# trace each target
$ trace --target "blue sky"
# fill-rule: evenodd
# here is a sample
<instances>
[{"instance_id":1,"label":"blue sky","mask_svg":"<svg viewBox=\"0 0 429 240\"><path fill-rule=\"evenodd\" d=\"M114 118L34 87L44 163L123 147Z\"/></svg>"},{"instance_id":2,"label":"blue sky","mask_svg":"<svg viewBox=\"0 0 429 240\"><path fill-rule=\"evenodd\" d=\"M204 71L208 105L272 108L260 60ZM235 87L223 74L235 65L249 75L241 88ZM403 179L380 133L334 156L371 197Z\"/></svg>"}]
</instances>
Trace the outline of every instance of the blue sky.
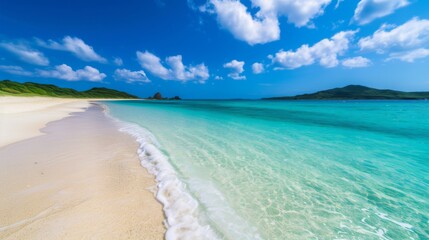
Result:
<instances>
[{"instance_id":1,"label":"blue sky","mask_svg":"<svg viewBox=\"0 0 429 240\"><path fill-rule=\"evenodd\" d=\"M83 90L93 87L107 87L122 90L145 97L159 91L168 96L180 95L185 98L253 98L301 94L329 88L355 84L409 91L429 91L429 1L419 0L258 0L190 0L103 1L7 0L0 2L0 79L46 83Z\"/></svg>"}]
</instances>

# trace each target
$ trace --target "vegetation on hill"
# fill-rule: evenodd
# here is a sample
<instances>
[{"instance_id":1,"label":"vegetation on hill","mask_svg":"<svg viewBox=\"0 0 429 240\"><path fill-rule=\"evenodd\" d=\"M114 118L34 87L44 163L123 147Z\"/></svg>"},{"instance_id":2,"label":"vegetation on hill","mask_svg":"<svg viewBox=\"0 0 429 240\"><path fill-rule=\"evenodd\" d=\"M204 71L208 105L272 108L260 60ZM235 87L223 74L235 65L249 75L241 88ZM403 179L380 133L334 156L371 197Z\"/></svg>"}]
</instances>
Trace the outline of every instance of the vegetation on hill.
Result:
<instances>
[{"instance_id":1,"label":"vegetation on hill","mask_svg":"<svg viewBox=\"0 0 429 240\"><path fill-rule=\"evenodd\" d=\"M349 86L322 91L317 92L312 94L306 94L289 97L282 97L264 98L264 100L356 100L360 99L365 100L365 99L380 100L393 100L397 99L402 100L410 100L429 99L429 92L406 92L390 90L381 90L358 85L349 85Z\"/></svg>"},{"instance_id":2,"label":"vegetation on hill","mask_svg":"<svg viewBox=\"0 0 429 240\"><path fill-rule=\"evenodd\" d=\"M24 83L20 83L8 80L0 81L0 95L19 96L47 96L51 97L74 98L107 98L130 99L137 99L138 97L127 93L111 89L105 88L93 88L89 90L85 91L78 91L74 89L68 88L61 88L51 84L43 84L28 82Z\"/></svg>"}]
</instances>

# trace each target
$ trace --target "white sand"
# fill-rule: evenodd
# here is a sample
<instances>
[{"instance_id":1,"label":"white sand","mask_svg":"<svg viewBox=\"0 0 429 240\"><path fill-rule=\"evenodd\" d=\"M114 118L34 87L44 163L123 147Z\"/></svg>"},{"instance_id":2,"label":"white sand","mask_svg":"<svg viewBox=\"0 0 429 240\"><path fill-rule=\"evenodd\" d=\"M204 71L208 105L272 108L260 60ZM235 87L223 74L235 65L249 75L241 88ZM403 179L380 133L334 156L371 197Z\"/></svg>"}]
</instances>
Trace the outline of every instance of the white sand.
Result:
<instances>
[{"instance_id":1,"label":"white sand","mask_svg":"<svg viewBox=\"0 0 429 240\"><path fill-rule=\"evenodd\" d=\"M42 129L42 134L38 129L51 120L60 119L75 111L80 111L90 105L87 101L32 98L13 99L13 104L1 107L2 129L6 129L7 133L2 132L2 142L4 146L0 148L0 181L3 185L0 189L0 239L163 239L165 229L162 223L164 219L161 205L154 197L153 192L156 188L153 176L149 175L140 165L136 154L137 144L130 136L119 132L111 121L105 117L100 108L90 107L89 110L58 121L52 122ZM8 135L20 131L19 137ZM2 103L9 101L3 98ZM18 139L24 141L14 142ZM26 130L31 133L26 135Z\"/></svg>"},{"instance_id":2,"label":"white sand","mask_svg":"<svg viewBox=\"0 0 429 240\"><path fill-rule=\"evenodd\" d=\"M39 97L0 97L0 147L28 138L34 137L42 134L39 130L49 122L61 119L67 116L72 112L84 111L89 105L89 101L82 99L68 99Z\"/></svg>"}]
</instances>

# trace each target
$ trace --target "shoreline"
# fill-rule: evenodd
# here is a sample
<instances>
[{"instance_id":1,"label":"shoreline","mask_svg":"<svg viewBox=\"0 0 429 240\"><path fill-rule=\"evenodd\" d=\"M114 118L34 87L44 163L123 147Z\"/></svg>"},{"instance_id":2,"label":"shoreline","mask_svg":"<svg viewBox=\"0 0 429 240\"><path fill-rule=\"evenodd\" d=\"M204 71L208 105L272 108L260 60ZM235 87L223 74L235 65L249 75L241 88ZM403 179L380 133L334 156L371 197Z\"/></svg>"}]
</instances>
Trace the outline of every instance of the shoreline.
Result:
<instances>
[{"instance_id":1,"label":"shoreline","mask_svg":"<svg viewBox=\"0 0 429 240\"><path fill-rule=\"evenodd\" d=\"M82 99L68 99L60 98L38 97L0 97L0 147L5 146L16 142L44 134L40 131L47 123L65 118L74 112L81 112L89 107L89 101Z\"/></svg>"},{"instance_id":2,"label":"shoreline","mask_svg":"<svg viewBox=\"0 0 429 240\"><path fill-rule=\"evenodd\" d=\"M115 117L111 114L109 106L103 103L99 103L103 108L106 115L117 123L120 131L133 137L139 145L138 155L142 166L154 177L158 187L156 198L163 206L166 228L165 239L221 239L222 233L216 231L209 223L210 220L204 217L201 219L200 211L198 202L178 175L176 170L171 164L168 156L161 150L161 146L152 132L138 124Z\"/></svg>"},{"instance_id":3,"label":"shoreline","mask_svg":"<svg viewBox=\"0 0 429 240\"><path fill-rule=\"evenodd\" d=\"M78 239L93 237L107 239L163 239L166 230L163 224L164 216L161 203L155 199L156 185L154 177L141 166L137 154L138 144L133 137L120 131L104 113L99 105L88 102L94 100L74 100L64 103L63 99L57 103L41 104L39 108L28 102L28 98L18 100L34 107L13 113L8 112L3 108L0 116L14 115L30 117L38 114L45 115L44 119L38 118L39 122L30 124L33 130L41 125L37 134L20 135L20 139L16 141L8 140L9 144L0 146L0 180L9 184L0 190L0 239L57 239L61 238ZM13 133L17 126L13 121L1 121L2 128L10 128ZM2 143L6 142L4 137L9 135L3 134ZM50 117L48 122L42 121Z\"/></svg>"}]
</instances>

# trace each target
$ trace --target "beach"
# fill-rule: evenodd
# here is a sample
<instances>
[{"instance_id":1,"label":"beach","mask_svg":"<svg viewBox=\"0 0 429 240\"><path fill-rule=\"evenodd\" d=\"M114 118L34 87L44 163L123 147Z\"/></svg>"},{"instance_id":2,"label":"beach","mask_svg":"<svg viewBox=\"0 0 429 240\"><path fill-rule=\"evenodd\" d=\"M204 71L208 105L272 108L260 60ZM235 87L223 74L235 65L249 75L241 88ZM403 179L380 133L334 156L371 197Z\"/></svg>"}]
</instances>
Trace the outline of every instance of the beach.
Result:
<instances>
[{"instance_id":1,"label":"beach","mask_svg":"<svg viewBox=\"0 0 429 240\"><path fill-rule=\"evenodd\" d=\"M163 239L165 231L162 206L155 198L156 184L153 177L140 164L137 153L138 145L134 138L120 131L113 121L105 116L100 106L87 100L22 97L1 97L0 102L0 180L2 187L0 191L0 239Z\"/></svg>"},{"instance_id":2,"label":"beach","mask_svg":"<svg viewBox=\"0 0 429 240\"><path fill-rule=\"evenodd\" d=\"M19 140L1 139L11 143L0 146L0 239L272 239L428 239L426 219L429 214L427 188L429 129L429 104L423 101L252 101L243 100L196 101L94 101L73 99L5 98L2 103L2 128L10 132L2 138L21 132ZM385 122L385 116L395 116L389 121Z\"/></svg>"}]
</instances>

